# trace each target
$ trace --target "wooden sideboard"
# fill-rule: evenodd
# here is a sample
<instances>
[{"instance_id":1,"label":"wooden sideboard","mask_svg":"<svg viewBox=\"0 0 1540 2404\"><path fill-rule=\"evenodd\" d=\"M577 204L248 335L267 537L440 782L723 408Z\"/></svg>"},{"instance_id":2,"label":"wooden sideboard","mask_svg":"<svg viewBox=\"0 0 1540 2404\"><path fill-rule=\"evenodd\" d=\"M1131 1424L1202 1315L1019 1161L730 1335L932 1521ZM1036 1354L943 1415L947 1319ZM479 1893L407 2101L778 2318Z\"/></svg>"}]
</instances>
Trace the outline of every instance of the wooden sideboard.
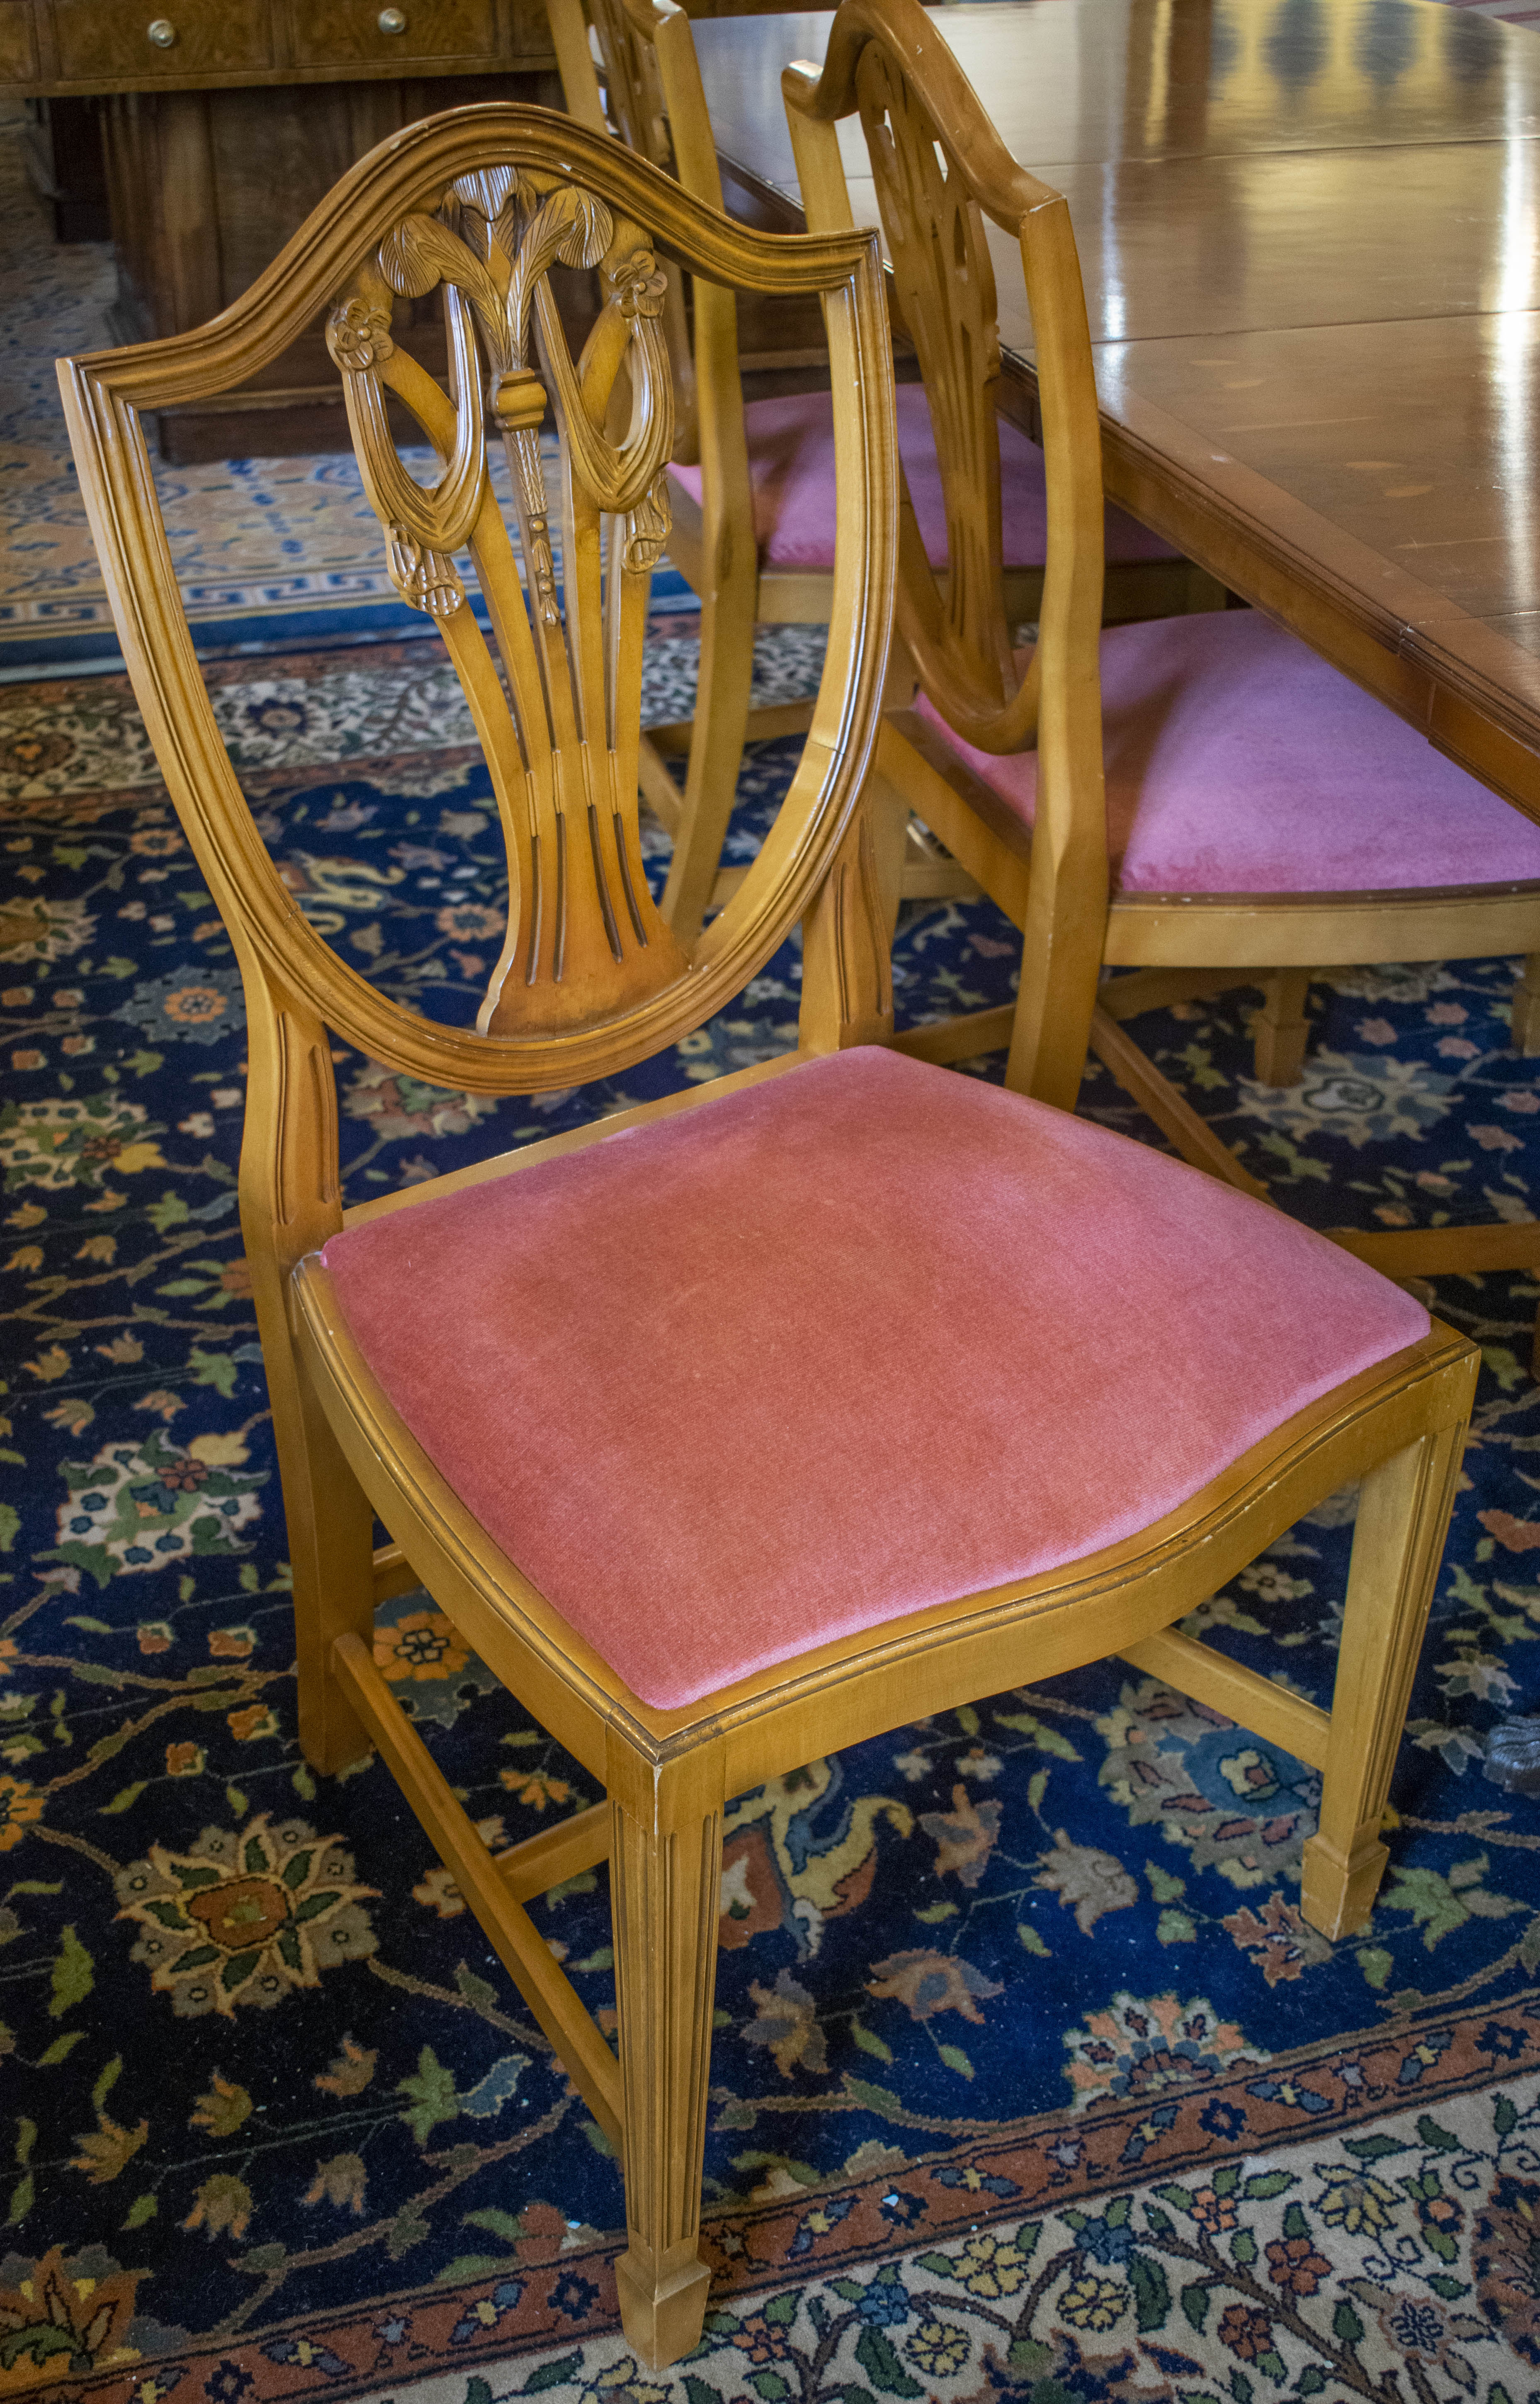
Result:
<instances>
[{"instance_id":1,"label":"wooden sideboard","mask_svg":"<svg viewBox=\"0 0 1540 2404\"><path fill-rule=\"evenodd\" d=\"M542 0L406 0L385 7L378 0L0 0L0 78L12 88L50 96L281 87L297 83L404 78L506 71L516 63L548 69L552 57Z\"/></svg>"},{"instance_id":2,"label":"wooden sideboard","mask_svg":"<svg viewBox=\"0 0 1540 2404\"><path fill-rule=\"evenodd\" d=\"M201 325L242 293L345 170L373 146L425 114L477 100L506 99L560 107L562 103L542 0L0 0L0 83L13 97L89 102L100 127L119 285L108 338L138 342ZM340 390L318 326L226 404L161 413L160 448L175 465L248 454L286 454L347 445Z\"/></svg>"},{"instance_id":3,"label":"wooden sideboard","mask_svg":"<svg viewBox=\"0 0 1540 2404\"><path fill-rule=\"evenodd\" d=\"M170 335L203 323L243 293L347 168L378 143L426 114L476 101L502 99L560 108L563 103L543 0L0 0L0 91L68 109L77 179L86 108L99 125L119 287L107 338L129 342ZM340 388L319 325L226 403L160 413L161 454L176 465L249 454L283 455L348 447ZM785 0L683 0L692 18L780 11ZM575 333L591 312L590 278L554 271ZM439 318L426 305L414 347L430 368L443 339ZM58 191L55 222L72 231L64 192Z\"/></svg>"}]
</instances>

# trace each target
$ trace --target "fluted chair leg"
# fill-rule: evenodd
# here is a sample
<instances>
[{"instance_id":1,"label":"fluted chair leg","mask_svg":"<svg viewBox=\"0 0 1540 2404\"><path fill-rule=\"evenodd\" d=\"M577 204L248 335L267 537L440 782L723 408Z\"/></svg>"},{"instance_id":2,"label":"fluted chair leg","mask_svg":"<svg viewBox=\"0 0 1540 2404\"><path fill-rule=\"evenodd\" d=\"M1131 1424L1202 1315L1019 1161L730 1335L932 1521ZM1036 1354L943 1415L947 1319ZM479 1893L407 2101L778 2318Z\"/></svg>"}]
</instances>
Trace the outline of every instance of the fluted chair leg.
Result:
<instances>
[{"instance_id":1,"label":"fluted chair leg","mask_svg":"<svg viewBox=\"0 0 1540 2404\"><path fill-rule=\"evenodd\" d=\"M1335 1941L1364 1926L1372 1910L1387 1856L1380 1827L1440 1558L1464 1440L1459 1422L1429 1433L1371 1472L1363 1482L1354 1535L1318 1828L1304 1847L1301 1908L1305 1919Z\"/></svg>"},{"instance_id":2,"label":"fluted chair leg","mask_svg":"<svg viewBox=\"0 0 1540 2404\"><path fill-rule=\"evenodd\" d=\"M645 1826L618 1799L614 1804L610 1862L621 2069L628 2250L617 2265L620 2309L625 2336L647 2366L659 2369L689 2352L700 2340L710 2276L698 2253L721 1874L721 1797L706 1811L681 1807L670 1825L666 1786Z\"/></svg>"}]
</instances>

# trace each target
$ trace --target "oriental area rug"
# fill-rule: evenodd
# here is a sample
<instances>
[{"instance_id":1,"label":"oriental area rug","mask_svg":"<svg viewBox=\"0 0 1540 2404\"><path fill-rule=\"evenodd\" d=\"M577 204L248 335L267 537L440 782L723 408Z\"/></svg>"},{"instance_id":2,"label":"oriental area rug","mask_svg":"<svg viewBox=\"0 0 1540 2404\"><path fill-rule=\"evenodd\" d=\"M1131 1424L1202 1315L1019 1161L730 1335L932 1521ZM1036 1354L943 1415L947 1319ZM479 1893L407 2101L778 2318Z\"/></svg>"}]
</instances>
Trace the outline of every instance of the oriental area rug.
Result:
<instances>
[{"instance_id":1,"label":"oriental area rug","mask_svg":"<svg viewBox=\"0 0 1540 2404\"><path fill-rule=\"evenodd\" d=\"M7 902L0 930L6 1495L0 1553L0 2390L187 2404L370 2396L475 2404L527 2394L642 2404L1099 2397L1250 2404L1277 2394L1520 2404L1540 2383L1540 1808L1486 1782L1488 1731L1540 1698L1540 1396L1527 1373L1533 1281L1445 1279L1436 1301L1486 1352L1478 1419L1394 1792L1390 1871L1370 1927L1334 1947L1300 1921L1297 1866L1317 1788L1303 1766L1116 1662L919 1723L734 1800L728 1821L705 2178L713 2306L700 2354L654 2377L626 2349L613 2284L624 2211L617 2166L382 1768L317 1782L297 1750L283 1515L235 1201L244 1060L238 978L119 678L98 676L0 695ZM434 1014L468 1017L499 938L502 854L487 783L434 645L214 664L215 702L263 831L302 907L347 957ZM1513 963L1487 961L1322 978L1306 1081L1281 1094L1252 1080L1246 990L1138 1022L1142 1040L1288 1209L1315 1223L1527 1218L1540 1180L1540 1094L1506 1044ZM348 1193L360 1196L772 1054L793 1041L800 962L788 945L730 1012L648 1068L603 1087L505 1104L421 1087L337 1046ZM421 1592L387 1606L377 1655L491 1845L515 1840L596 1797ZM1306 1695L1327 1691L1354 1503L1344 1492L1279 1543L1191 1623ZM1016 941L983 902L919 911L900 930L897 990L910 1022L1008 998ZM534 1916L603 2023L614 2008L604 1872L553 1889ZM784 787L796 744L750 752L728 857L747 857ZM659 624L653 715L689 706L673 621ZM1157 1136L1100 1070L1080 1109L1144 1141ZM816 663L804 650L764 664L786 691Z\"/></svg>"}]
</instances>

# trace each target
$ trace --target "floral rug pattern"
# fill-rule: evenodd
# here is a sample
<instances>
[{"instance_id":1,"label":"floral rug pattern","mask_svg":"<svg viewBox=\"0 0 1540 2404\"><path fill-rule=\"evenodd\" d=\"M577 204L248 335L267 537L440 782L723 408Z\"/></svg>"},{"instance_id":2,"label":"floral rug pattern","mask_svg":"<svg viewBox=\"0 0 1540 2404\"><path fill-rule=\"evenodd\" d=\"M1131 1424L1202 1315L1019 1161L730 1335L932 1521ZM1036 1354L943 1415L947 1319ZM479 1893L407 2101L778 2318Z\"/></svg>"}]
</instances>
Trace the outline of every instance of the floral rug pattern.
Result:
<instances>
[{"instance_id":1,"label":"floral rug pattern","mask_svg":"<svg viewBox=\"0 0 1540 2404\"><path fill-rule=\"evenodd\" d=\"M0 838L11 874L0 919L7 1482L0 1515L0 2390L83 2383L122 2404L232 2404L451 2378L445 2404L488 2404L469 2360L547 2387L651 2395L613 2334L618 2169L382 1769L318 1782L297 1752L284 1529L234 1191L244 1067L239 981L118 682L91 678L0 697ZM1443 1280L1437 1307L1485 1349L1477 1427L1394 1793L1391 1868L1370 1928L1333 1947L1298 1917L1298 1851L1317 1793L1306 1768L1112 1662L900 1730L737 1799L728 1813L706 2193L718 2308L704 2356L657 2393L860 2394L1318 2394L1440 2395L1457 2359L1518 2404L1540 2287L1519 2248L1526 2117L1498 2130L1495 2099L1540 2071L1540 1810L1484 1781L1486 1732L1540 1689L1536 1394L1526 1367L1536 1286L1514 1278ZM1530 1217L1540 1163L1533 1069L1506 1048L1512 962L1343 972L1312 986L1313 1044L1303 1085L1273 1095L1252 1077L1246 990L1137 1021L1138 1035L1290 1209L1319 1224ZM449 711L426 645L208 671L264 833L312 923L397 996L467 1021L497 946L503 867L484 773ZM788 944L731 1011L656 1063L597 1089L502 1103L423 1087L336 1047L348 1191L362 1195L778 1052L794 1041L799 959ZM376 1654L493 1846L595 1800L590 1781L495 1684L421 1592L382 1613ZM1190 1623L1308 1695L1328 1686L1353 1505L1340 1495L1279 1543ZM895 959L901 1014L910 1022L1007 998L1016 942L984 902L908 912ZM614 2025L604 1872L553 1889L535 1918L601 2020ZM1344 2257L1313 2168L1267 2185L1294 2145L1394 2197L1395 2246ZM795 743L750 753L728 857L748 857L786 784ZM1102 1071L1080 1108L1145 1141L1158 1139ZM967 2288L975 2241L1011 2275L993 2299ZM656 712L673 715L688 674L662 643ZM1409 2103L1452 2141L1417 2134L1373 2151ZM1269 2271L1274 2260L1318 2278L1342 2322ZM793 643L766 665L785 692L815 664ZM1376 2366L1404 2322L1394 2390Z\"/></svg>"},{"instance_id":2,"label":"floral rug pattern","mask_svg":"<svg viewBox=\"0 0 1540 2404\"><path fill-rule=\"evenodd\" d=\"M1143 2180L1109 2199L1050 2197L1026 2219L957 2220L944 2236L839 2272L825 2265L794 2284L739 2298L708 2313L704 2342L687 2365L652 2375L626 2349L624 2340L395 2385L399 2404L505 2404L531 2395L586 2396L624 2404L703 2404L752 2395L766 2404L882 2397L969 2404L1001 2395L1044 2404L1217 2404L1266 2397L1414 2397L1422 2404L1516 2404L1540 2365L1533 2306L1538 2085L1531 2078L1384 2117L1371 2132L1280 2146L1265 2161L1217 2159L1180 2176ZM924 2211L914 2181L900 2177L883 2199L896 2230Z\"/></svg>"}]
</instances>

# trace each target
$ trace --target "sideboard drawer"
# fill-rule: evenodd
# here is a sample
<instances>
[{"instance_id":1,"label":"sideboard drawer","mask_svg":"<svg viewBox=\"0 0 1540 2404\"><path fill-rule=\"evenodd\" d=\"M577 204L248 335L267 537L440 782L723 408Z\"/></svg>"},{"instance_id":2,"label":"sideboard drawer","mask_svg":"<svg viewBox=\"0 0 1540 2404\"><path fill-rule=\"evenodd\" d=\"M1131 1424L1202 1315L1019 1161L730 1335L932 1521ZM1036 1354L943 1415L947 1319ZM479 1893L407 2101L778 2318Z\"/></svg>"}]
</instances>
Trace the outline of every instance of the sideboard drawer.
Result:
<instances>
[{"instance_id":1,"label":"sideboard drawer","mask_svg":"<svg viewBox=\"0 0 1540 2404\"><path fill-rule=\"evenodd\" d=\"M30 0L0 0L0 81L24 83L35 79L38 69Z\"/></svg>"},{"instance_id":2,"label":"sideboard drawer","mask_svg":"<svg viewBox=\"0 0 1540 2404\"><path fill-rule=\"evenodd\" d=\"M398 64L403 74L423 62L488 60L496 54L495 0L286 0L293 61L297 67L362 63L377 66Z\"/></svg>"},{"instance_id":3,"label":"sideboard drawer","mask_svg":"<svg viewBox=\"0 0 1540 2404\"><path fill-rule=\"evenodd\" d=\"M182 80L201 73L271 67L273 61L270 0L50 0L60 77L68 79L121 77L138 83L158 74ZM152 39L150 25L169 30L170 38Z\"/></svg>"}]
</instances>

